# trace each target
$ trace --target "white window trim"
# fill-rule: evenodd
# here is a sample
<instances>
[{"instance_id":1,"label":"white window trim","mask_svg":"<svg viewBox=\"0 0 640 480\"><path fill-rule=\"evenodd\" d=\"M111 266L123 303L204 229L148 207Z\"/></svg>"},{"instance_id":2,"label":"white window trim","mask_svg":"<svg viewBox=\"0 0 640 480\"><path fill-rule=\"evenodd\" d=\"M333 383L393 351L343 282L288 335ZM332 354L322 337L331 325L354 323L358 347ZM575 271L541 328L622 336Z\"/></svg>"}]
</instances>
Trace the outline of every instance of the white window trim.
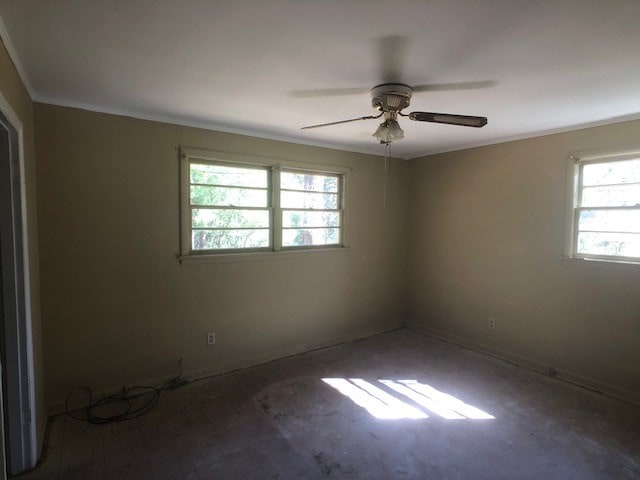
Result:
<instances>
[{"instance_id":1,"label":"white window trim","mask_svg":"<svg viewBox=\"0 0 640 480\"><path fill-rule=\"evenodd\" d=\"M579 206L580 176L580 166L589 163L604 163L608 161L619 161L637 158L640 154L640 145L625 147L587 150L571 153L567 161L567 190L565 218L565 233L563 258L569 260L612 263L636 265L640 265L640 258L632 257L577 254L577 238L578 232L577 223L578 219L577 210Z\"/></svg>"},{"instance_id":2,"label":"white window trim","mask_svg":"<svg viewBox=\"0 0 640 480\"><path fill-rule=\"evenodd\" d=\"M185 147L179 147L180 165L180 253L176 256L181 263L194 261L203 262L228 262L252 260L265 260L278 258L281 254L305 254L313 252L329 252L344 251L349 248L348 237L348 213L349 175L353 168L292 161L282 159ZM198 252L191 251L190 192L189 161L194 159L236 165L267 167L272 171L289 170L299 170L312 173L342 175L341 204L342 208L341 245L324 245L300 247L281 247L281 223L279 203L279 175L270 175L271 209L273 213L273 245L269 250L260 249L234 250L215 252L208 251Z\"/></svg>"},{"instance_id":3,"label":"white window trim","mask_svg":"<svg viewBox=\"0 0 640 480\"><path fill-rule=\"evenodd\" d=\"M283 229L281 215L276 215L274 219L274 226L277 244L281 250L309 250L327 248L341 248L344 244L344 228L345 206L344 187L346 182L344 173L336 171L317 171L306 168L295 167L290 165L282 165L279 172L314 173L335 177L339 177L340 191L339 189L338 208L334 210L340 214L340 236L338 244L307 246L283 246L281 237ZM273 207L281 213L285 210L291 210L291 208L282 208L279 203ZM274 186L274 191L282 192L281 185L278 184ZM274 197L274 202L280 202L280 196L276 194ZM280 175L276 175L274 183L280 182Z\"/></svg>"}]
</instances>

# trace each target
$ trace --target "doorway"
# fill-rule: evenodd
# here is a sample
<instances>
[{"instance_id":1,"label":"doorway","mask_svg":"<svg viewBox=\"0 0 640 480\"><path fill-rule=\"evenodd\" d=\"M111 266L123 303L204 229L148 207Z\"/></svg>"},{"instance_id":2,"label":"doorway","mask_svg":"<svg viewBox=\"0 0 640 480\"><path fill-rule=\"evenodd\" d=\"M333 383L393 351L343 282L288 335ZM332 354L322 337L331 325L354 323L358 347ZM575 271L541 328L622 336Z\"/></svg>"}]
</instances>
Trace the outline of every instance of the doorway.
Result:
<instances>
[{"instance_id":1,"label":"doorway","mask_svg":"<svg viewBox=\"0 0 640 480\"><path fill-rule=\"evenodd\" d=\"M34 466L36 459L36 450L33 360L29 300L28 267L26 245L24 178L21 154L21 126L10 109L0 97L0 347L2 407L1 421L4 444L4 457L7 475L14 475Z\"/></svg>"}]
</instances>

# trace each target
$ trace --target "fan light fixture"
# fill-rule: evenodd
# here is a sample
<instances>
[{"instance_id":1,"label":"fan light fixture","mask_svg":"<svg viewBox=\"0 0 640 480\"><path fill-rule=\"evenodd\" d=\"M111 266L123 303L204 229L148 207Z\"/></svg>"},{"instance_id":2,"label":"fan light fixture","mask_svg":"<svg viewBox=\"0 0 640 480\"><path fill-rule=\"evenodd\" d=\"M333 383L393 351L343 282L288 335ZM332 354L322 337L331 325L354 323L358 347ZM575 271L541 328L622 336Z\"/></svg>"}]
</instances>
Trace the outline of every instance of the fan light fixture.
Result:
<instances>
[{"instance_id":1,"label":"fan light fixture","mask_svg":"<svg viewBox=\"0 0 640 480\"><path fill-rule=\"evenodd\" d=\"M381 144L389 144L393 142L404 138L404 132L397 121L396 118L395 112L388 112L385 116L386 120L381 124L373 135Z\"/></svg>"}]
</instances>

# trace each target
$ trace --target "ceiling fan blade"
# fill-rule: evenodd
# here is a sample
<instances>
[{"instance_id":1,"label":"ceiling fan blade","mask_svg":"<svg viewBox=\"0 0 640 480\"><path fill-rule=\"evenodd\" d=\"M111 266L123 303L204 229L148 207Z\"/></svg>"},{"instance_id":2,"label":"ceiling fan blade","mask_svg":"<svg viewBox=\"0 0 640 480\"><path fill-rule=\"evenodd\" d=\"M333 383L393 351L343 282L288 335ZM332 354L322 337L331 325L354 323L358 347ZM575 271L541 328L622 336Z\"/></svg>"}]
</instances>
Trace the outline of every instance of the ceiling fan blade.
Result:
<instances>
[{"instance_id":1,"label":"ceiling fan blade","mask_svg":"<svg viewBox=\"0 0 640 480\"><path fill-rule=\"evenodd\" d=\"M387 83L400 82L402 78L403 68L405 63L408 41L408 37L397 35L381 37L376 40L376 47L378 58L380 80L378 83ZM334 96L344 96L369 93L372 87L349 87L347 88L337 88L296 90L288 92L292 97L303 98L312 98Z\"/></svg>"},{"instance_id":2,"label":"ceiling fan blade","mask_svg":"<svg viewBox=\"0 0 640 480\"><path fill-rule=\"evenodd\" d=\"M380 118L383 114L382 112L380 115L372 116L365 116L352 119L345 120L327 123L308 126L303 127L300 129L310 129L323 127L351 122L364 120Z\"/></svg>"},{"instance_id":3,"label":"ceiling fan blade","mask_svg":"<svg viewBox=\"0 0 640 480\"><path fill-rule=\"evenodd\" d=\"M453 83L431 84L417 85L412 87L414 92L443 91L467 90L488 88L495 85L498 82L492 81L476 81L474 82L461 82Z\"/></svg>"},{"instance_id":4,"label":"ceiling fan blade","mask_svg":"<svg viewBox=\"0 0 640 480\"><path fill-rule=\"evenodd\" d=\"M399 35L392 35L378 38L377 43L378 58L380 69L380 77L381 83L386 83L399 82L402 80L407 51L408 41L408 37Z\"/></svg>"},{"instance_id":5,"label":"ceiling fan blade","mask_svg":"<svg viewBox=\"0 0 640 480\"><path fill-rule=\"evenodd\" d=\"M407 115L411 120L436 123L456 125L480 128L487 124L487 118L485 117L460 115L429 112L412 112Z\"/></svg>"},{"instance_id":6,"label":"ceiling fan blade","mask_svg":"<svg viewBox=\"0 0 640 480\"><path fill-rule=\"evenodd\" d=\"M319 89L299 90L295 90L288 93L292 96L299 98L311 98L331 96L343 96L369 93L370 89L369 87L355 87L351 88L337 88Z\"/></svg>"}]
</instances>

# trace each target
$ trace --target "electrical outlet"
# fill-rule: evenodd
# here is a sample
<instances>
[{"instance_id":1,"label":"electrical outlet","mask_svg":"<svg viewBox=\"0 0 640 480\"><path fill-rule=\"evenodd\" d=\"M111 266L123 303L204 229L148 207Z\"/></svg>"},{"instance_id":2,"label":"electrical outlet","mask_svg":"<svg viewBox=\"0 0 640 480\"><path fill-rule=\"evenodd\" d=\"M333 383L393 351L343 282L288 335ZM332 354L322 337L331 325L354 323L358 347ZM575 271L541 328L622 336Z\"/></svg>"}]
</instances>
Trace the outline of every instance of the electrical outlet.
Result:
<instances>
[{"instance_id":1,"label":"electrical outlet","mask_svg":"<svg viewBox=\"0 0 640 480\"><path fill-rule=\"evenodd\" d=\"M495 330L495 319L493 318L489 318L488 323L488 328L494 330Z\"/></svg>"},{"instance_id":2,"label":"electrical outlet","mask_svg":"<svg viewBox=\"0 0 640 480\"><path fill-rule=\"evenodd\" d=\"M214 345L216 342L216 336L215 332L208 332L206 336L206 342L208 346Z\"/></svg>"}]
</instances>

